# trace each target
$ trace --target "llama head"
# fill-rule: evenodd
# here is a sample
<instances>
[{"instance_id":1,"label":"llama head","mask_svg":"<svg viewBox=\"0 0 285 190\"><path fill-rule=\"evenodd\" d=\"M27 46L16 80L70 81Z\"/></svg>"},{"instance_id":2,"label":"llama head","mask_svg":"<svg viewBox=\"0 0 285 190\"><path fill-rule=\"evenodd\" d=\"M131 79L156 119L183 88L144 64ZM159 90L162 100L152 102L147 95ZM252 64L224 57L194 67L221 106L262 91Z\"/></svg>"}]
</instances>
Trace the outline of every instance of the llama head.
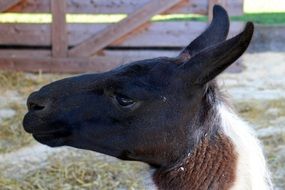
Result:
<instances>
[{"instance_id":1,"label":"llama head","mask_svg":"<svg viewBox=\"0 0 285 190\"><path fill-rule=\"evenodd\" d=\"M121 159L142 161L155 166L166 166L178 160L181 155L188 153L202 134L209 132L209 128L202 126L210 106L205 99L210 98L209 93L215 89L211 81L237 59L241 56L246 49L251 39L253 32L253 23L247 23L243 32L233 38L226 40L229 27L229 20L226 12L221 6L215 6L213 20L207 30L185 48L179 56L174 58L162 57L134 62L104 73L77 76L57 81L43 87L38 91L31 94L28 99L27 104L29 110L24 119L23 124L26 131L32 134L37 141L53 147L66 145L83 149L91 150L113 156Z\"/></svg>"}]
</instances>

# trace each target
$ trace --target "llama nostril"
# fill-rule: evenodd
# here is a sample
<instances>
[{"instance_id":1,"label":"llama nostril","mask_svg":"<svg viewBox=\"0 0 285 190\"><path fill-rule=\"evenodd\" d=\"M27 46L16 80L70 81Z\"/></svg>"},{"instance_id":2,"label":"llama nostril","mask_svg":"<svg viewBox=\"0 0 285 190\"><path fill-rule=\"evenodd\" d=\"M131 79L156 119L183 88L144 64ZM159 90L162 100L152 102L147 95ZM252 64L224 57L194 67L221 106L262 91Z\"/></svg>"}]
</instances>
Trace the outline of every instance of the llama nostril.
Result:
<instances>
[{"instance_id":1,"label":"llama nostril","mask_svg":"<svg viewBox=\"0 0 285 190\"><path fill-rule=\"evenodd\" d=\"M31 93L27 100L27 106L29 111L39 111L43 110L46 106L46 101L38 91Z\"/></svg>"},{"instance_id":2,"label":"llama nostril","mask_svg":"<svg viewBox=\"0 0 285 190\"><path fill-rule=\"evenodd\" d=\"M46 107L32 102L30 102L29 101L28 106L29 111L39 111L44 109Z\"/></svg>"}]
</instances>

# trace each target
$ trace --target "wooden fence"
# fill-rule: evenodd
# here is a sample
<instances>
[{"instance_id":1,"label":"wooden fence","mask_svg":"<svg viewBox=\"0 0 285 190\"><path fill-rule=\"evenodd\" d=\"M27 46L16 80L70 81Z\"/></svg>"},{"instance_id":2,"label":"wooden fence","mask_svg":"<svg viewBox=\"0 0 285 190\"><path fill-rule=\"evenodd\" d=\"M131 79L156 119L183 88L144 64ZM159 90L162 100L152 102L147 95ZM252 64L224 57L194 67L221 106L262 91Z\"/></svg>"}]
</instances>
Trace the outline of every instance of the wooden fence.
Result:
<instances>
[{"instance_id":1,"label":"wooden fence","mask_svg":"<svg viewBox=\"0 0 285 190\"><path fill-rule=\"evenodd\" d=\"M11 70L29 71L34 72L40 71L45 72L67 72L71 73L82 72L96 72L105 71L122 64L139 59L143 59L160 56L173 56L177 55L179 49L185 46L205 29L208 23L203 22L185 21L173 22L149 22L154 15L163 14L196 13L206 15L211 14L213 4L218 3L223 5L231 15L239 15L243 14L243 0L135 0L67 0L0 0L0 12L35 13L52 13L52 24L34 24L12 23L0 24L0 69ZM99 23L93 24L84 23L76 24L66 23L66 13L99 14L129 14L126 18L116 23ZM231 27L230 34L235 34L240 30L243 24L239 23L232 23Z\"/></svg>"}]
</instances>

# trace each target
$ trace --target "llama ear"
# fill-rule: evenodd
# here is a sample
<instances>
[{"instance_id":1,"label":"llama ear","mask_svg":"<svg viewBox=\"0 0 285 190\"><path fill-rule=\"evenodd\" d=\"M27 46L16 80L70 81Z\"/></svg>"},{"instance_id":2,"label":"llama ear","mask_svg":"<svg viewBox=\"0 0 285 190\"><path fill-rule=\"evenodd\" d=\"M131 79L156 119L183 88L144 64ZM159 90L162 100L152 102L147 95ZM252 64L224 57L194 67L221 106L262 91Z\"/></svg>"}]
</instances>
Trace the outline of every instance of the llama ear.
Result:
<instances>
[{"instance_id":1,"label":"llama ear","mask_svg":"<svg viewBox=\"0 0 285 190\"><path fill-rule=\"evenodd\" d=\"M193 57L193 56L201 51L206 48L214 45L225 40L227 37L229 29L229 18L227 13L225 9L219 5L215 5L213 8L213 18L210 25L209 26L203 33L194 40L181 52L179 56L183 59Z\"/></svg>"},{"instance_id":2,"label":"llama ear","mask_svg":"<svg viewBox=\"0 0 285 190\"><path fill-rule=\"evenodd\" d=\"M254 28L254 23L248 22L245 27L244 31L238 35L230 39L215 45L202 51L193 57L188 61L184 63L178 67L178 74L184 78L182 79L189 81L193 84L202 84L202 85L206 83L214 78L223 71L242 55L247 48L251 40L253 34Z\"/></svg>"}]
</instances>

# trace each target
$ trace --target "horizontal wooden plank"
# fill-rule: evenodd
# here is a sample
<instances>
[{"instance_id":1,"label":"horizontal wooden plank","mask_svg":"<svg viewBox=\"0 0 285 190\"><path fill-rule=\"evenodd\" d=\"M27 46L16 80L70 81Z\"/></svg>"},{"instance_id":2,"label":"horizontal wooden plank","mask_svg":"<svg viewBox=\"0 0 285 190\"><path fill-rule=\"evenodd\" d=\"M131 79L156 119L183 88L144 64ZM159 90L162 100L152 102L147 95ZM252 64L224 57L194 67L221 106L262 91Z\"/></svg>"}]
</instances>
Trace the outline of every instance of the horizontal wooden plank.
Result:
<instances>
[{"instance_id":1,"label":"horizontal wooden plank","mask_svg":"<svg viewBox=\"0 0 285 190\"><path fill-rule=\"evenodd\" d=\"M176 57L180 51L158 50L130 50L126 51L118 50L107 50L100 53L100 55L95 56L88 58L52 58L47 54L48 52L50 56L50 51L34 51L46 57L34 56L30 56L32 52L26 51L23 52L15 51L12 57L6 50L7 55L5 55L3 50L0 50L0 70L20 71L33 72L37 72L66 73L98 72L102 72L107 71L124 64L139 60L147 59L164 56L171 57ZM231 68L231 70L236 70L239 66L238 64L234 64Z\"/></svg>"},{"instance_id":2,"label":"horizontal wooden plank","mask_svg":"<svg viewBox=\"0 0 285 190\"><path fill-rule=\"evenodd\" d=\"M175 57L180 54L178 53L181 51L175 50L105 50L101 52L100 52L99 56L102 56L107 57L111 59L119 59L121 63L129 63L135 61L146 59L148 59L160 57Z\"/></svg>"},{"instance_id":3,"label":"horizontal wooden plank","mask_svg":"<svg viewBox=\"0 0 285 190\"><path fill-rule=\"evenodd\" d=\"M119 60L112 59L105 57L98 57L90 59L86 58L82 58L78 59L74 58L42 58L20 57L13 57L15 58L7 57L0 57L0 69L4 70L19 71L33 72L37 72L41 71L41 72L64 73L70 73L93 72L101 72L109 70L122 64Z\"/></svg>"},{"instance_id":4,"label":"horizontal wooden plank","mask_svg":"<svg viewBox=\"0 0 285 190\"><path fill-rule=\"evenodd\" d=\"M63 73L69 73L92 72L104 72L124 64L139 60L153 58L163 56L173 57L178 55L179 51L149 50L133 50L129 51L114 50L102 51L99 55L88 58L54 58L50 57L50 51L35 51L46 57L34 56L36 57L29 56L32 52L27 50L23 52L18 51L14 51L13 57L6 49L7 56L5 55L3 50L0 50L0 70L8 70L19 71L36 72L40 71L44 72Z\"/></svg>"},{"instance_id":5,"label":"horizontal wooden plank","mask_svg":"<svg viewBox=\"0 0 285 190\"><path fill-rule=\"evenodd\" d=\"M100 14L128 14L141 7L146 3L150 0L142 0L138 1L130 0L107 0L109 1L103 0L94 0L90 1L84 0L67 0L67 12L72 13L90 13L95 14L93 13ZM180 13L189 14L187 13L207 14L208 6L208 0L183 0L180 4L165 12L166 14ZM50 7L49 0L25 0L20 4L9 11L12 12L35 12L39 13L44 12L50 12ZM243 0L227 0L226 7L230 15L243 15Z\"/></svg>"},{"instance_id":6,"label":"horizontal wooden plank","mask_svg":"<svg viewBox=\"0 0 285 190\"><path fill-rule=\"evenodd\" d=\"M106 50L102 52L101 56L105 56L110 58L113 57L121 57L121 59L123 62L124 63L128 63L139 60L148 59L159 57L176 57L180 53L182 49L180 50L133 50L124 51L120 50ZM242 60L240 59L239 59L227 69L226 72L236 73L240 72L244 69L242 64Z\"/></svg>"},{"instance_id":7,"label":"horizontal wooden plank","mask_svg":"<svg viewBox=\"0 0 285 190\"><path fill-rule=\"evenodd\" d=\"M40 25L34 24L0 24L0 44L3 45L10 45L8 44L15 45L32 45L47 46L51 46L50 25L46 24L38 24Z\"/></svg>"},{"instance_id":8,"label":"horizontal wooden plank","mask_svg":"<svg viewBox=\"0 0 285 190\"><path fill-rule=\"evenodd\" d=\"M201 22L171 22L167 23L158 23L154 24L148 28L141 30L137 33L134 33L126 38L125 41L118 41L113 43L112 46L127 47L182 47L187 46L189 42L193 40L205 30L208 24ZM242 23L232 23L229 36L233 36L233 35L238 33L243 28L244 24Z\"/></svg>"},{"instance_id":9,"label":"horizontal wooden plank","mask_svg":"<svg viewBox=\"0 0 285 190\"><path fill-rule=\"evenodd\" d=\"M165 50L161 49L163 50L105 50L100 53L97 54L101 56L118 57L120 56L125 57L132 57L136 59L137 60L143 58L141 59L146 59L158 57L165 57L163 56L170 57L177 57L180 52L180 50Z\"/></svg>"},{"instance_id":10,"label":"horizontal wooden plank","mask_svg":"<svg viewBox=\"0 0 285 190\"><path fill-rule=\"evenodd\" d=\"M188 42L192 40L196 37L207 27L207 23L201 22L154 22L149 25L149 27L139 30L138 32L132 33L125 38L115 42L110 46L119 47L182 47L188 44ZM50 25L46 24L0 24L0 45L17 45L40 46L51 46ZM109 24L68 24L68 36L69 46L74 46L89 38L95 33L105 28ZM239 22L233 22L231 25L230 36L239 32L243 28L244 24Z\"/></svg>"},{"instance_id":11,"label":"horizontal wooden plank","mask_svg":"<svg viewBox=\"0 0 285 190\"><path fill-rule=\"evenodd\" d=\"M40 57L38 58L43 57L50 57L51 55L51 51L47 50L35 50L37 49L33 50L14 50L0 49L0 57Z\"/></svg>"},{"instance_id":12,"label":"horizontal wooden plank","mask_svg":"<svg viewBox=\"0 0 285 190\"><path fill-rule=\"evenodd\" d=\"M96 56L113 58L115 59L119 58L123 64L124 63L131 62L136 60L153 58L162 56L173 57L177 56L178 55L180 51L174 50L104 50L97 54L99 55L94 55L93 58L96 58ZM27 57L46 58L51 57L51 51L49 50L10 50L0 49L0 57L11 57L16 58Z\"/></svg>"},{"instance_id":13,"label":"horizontal wooden plank","mask_svg":"<svg viewBox=\"0 0 285 190\"><path fill-rule=\"evenodd\" d=\"M24 71L31 72L36 72L40 71L44 72L61 73L70 73L93 72L104 72L124 64L134 61L162 56L176 56L179 52L165 51L103 51L100 55L94 56L90 58L54 58L50 57L50 51L34 51L46 57L34 56L29 56L32 52L27 50L22 52L19 50L13 53L9 50L0 50L0 70ZM4 55L5 51L6 51L7 55Z\"/></svg>"}]
</instances>

